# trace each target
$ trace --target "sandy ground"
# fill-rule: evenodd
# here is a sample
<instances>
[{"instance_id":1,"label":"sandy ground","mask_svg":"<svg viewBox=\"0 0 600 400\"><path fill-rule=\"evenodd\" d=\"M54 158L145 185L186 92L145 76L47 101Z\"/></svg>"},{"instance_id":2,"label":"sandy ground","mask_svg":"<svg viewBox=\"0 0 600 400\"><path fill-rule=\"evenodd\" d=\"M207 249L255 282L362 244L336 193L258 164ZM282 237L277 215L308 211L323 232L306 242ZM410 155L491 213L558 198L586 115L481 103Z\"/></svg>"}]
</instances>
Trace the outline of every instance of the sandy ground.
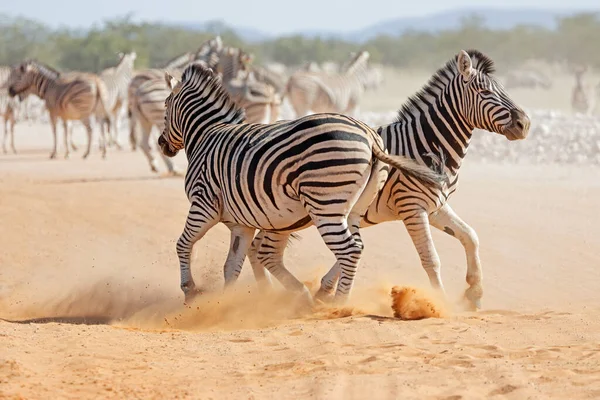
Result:
<instances>
[{"instance_id":1,"label":"sandy ground","mask_svg":"<svg viewBox=\"0 0 600 400\"><path fill-rule=\"evenodd\" d=\"M211 291L189 307L182 306L175 242L183 226L188 205L181 179L152 175L141 152L113 151L102 161L96 145L88 160L81 160L81 149L68 160L48 160L50 133L48 125L17 125L18 155L0 155L0 398L34 399L61 398L200 398L204 399L313 398L375 399L394 398L444 399L517 398L599 398L600 392L600 218L597 209L600 187L598 168L538 166L495 166L467 162L459 189L452 201L455 210L479 232L485 287L483 311L461 312L460 303L466 270L464 252L458 242L440 232L433 232L450 301L437 303L445 312L445 318L405 322L392 317L390 289L393 285L410 285L427 291L428 281L402 223L390 223L363 230L366 249L350 304L342 309L322 307L312 312L297 309L293 300L279 290L268 295L257 293L249 265L244 270L234 293L222 295L222 266L230 240L226 228L218 225L195 249L193 271L197 282ZM316 282L334 260L313 229L305 230L285 255L288 267L306 282ZM76 130L76 142L83 145L83 132Z\"/></svg>"}]
</instances>

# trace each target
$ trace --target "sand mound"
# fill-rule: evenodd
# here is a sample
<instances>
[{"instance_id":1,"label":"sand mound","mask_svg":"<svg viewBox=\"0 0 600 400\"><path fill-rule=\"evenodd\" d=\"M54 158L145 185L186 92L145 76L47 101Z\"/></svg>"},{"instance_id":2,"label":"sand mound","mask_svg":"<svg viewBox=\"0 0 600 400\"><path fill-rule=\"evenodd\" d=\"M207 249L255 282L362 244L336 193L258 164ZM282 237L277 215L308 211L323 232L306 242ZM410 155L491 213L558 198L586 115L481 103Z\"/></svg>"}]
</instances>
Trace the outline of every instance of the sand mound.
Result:
<instances>
[{"instance_id":1,"label":"sand mound","mask_svg":"<svg viewBox=\"0 0 600 400\"><path fill-rule=\"evenodd\" d=\"M391 290L392 304L392 309L394 312L394 317L404 320L417 320L427 318L441 318L448 315L447 308L441 302L436 300L424 290L415 288L394 286Z\"/></svg>"}]
</instances>

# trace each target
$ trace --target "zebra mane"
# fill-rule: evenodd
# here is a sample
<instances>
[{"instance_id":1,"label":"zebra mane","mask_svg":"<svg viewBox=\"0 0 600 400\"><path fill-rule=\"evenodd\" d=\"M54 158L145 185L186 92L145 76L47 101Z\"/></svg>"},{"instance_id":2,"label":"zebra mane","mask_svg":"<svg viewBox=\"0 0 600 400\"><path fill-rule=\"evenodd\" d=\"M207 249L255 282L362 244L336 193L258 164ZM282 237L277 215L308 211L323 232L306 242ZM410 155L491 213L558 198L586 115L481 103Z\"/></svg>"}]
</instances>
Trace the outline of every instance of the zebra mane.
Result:
<instances>
[{"instance_id":1,"label":"zebra mane","mask_svg":"<svg viewBox=\"0 0 600 400\"><path fill-rule=\"evenodd\" d=\"M201 94L203 99L211 99L212 104L220 104L221 110L228 110L225 116L225 120L219 121L231 124L237 124L243 122L246 117L244 109L237 106L231 98L222 84L221 78L210 69L201 64L195 63L190 65L184 70L181 85L191 85L197 87L201 86Z\"/></svg>"},{"instance_id":2,"label":"zebra mane","mask_svg":"<svg viewBox=\"0 0 600 400\"><path fill-rule=\"evenodd\" d=\"M17 66L17 68L21 66L22 65L31 65L43 72L49 72L56 75L58 78L61 74L61 72L46 64L39 61L35 59L28 59L23 62Z\"/></svg>"},{"instance_id":3,"label":"zebra mane","mask_svg":"<svg viewBox=\"0 0 600 400\"><path fill-rule=\"evenodd\" d=\"M362 51L355 54L354 54L353 58L349 61L345 69L345 73L350 74L354 72L358 67L359 66L366 65L370 57L370 53L367 51Z\"/></svg>"},{"instance_id":4,"label":"zebra mane","mask_svg":"<svg viewBox=\"0 0 600 400\"><path fill-rule=\"evenodd\" d=\"M403 119L403 115L419 109L418 105L429 104L432 93L440 93L450 80L459 74L457 67L458 54L434 73L427 83L416 93L408 98L398 112L397 118L395 122L399 122ZM486 75L492 75L495 71L494 60L477 50L471 49L466 51L472 61L473 68Z\"/></svg>"}]
</instances>

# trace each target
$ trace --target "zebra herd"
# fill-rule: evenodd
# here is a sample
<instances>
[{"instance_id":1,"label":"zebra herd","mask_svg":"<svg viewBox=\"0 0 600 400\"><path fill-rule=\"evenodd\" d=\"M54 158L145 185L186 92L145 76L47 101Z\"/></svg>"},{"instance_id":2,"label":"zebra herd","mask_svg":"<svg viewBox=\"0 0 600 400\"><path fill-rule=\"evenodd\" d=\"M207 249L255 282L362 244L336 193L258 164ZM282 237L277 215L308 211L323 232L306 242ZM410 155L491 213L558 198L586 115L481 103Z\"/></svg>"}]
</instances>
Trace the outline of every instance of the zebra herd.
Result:
<instances>
[{"instance_id":1,"label":"zebra herd","mask_svg":"<svg viewBox=\"0 0 600 400\"><path fill-rule=\"evenodd\" d=\"M478 309L483 294L478 235L449 207L448 198L456 190L460 168L475 127L497 133L511 140L525 139L531 123L523 109L516 105L493 75L493 61L479 51L461 52L435 73L428 83L401 108L396 121L375 131L352 117L337 113L321 113L293 120L266 124L247 123L243 109L232 101L221 82L211 69L201 65L190 65L183 71L181 82L168 73L164 76L171 92L167 98L164 130L157 141L164 155L171 157L184 148L189 161L184 188L191 204L185 226L176 246L180 264L181 288L188 302L198 293L190 269L191 248L215 225L222 221L231 231L230 247L224 270L226 288L236 280L247 254L257 280L263 288L270 286L270 273L286 288L302 293L311 301L307 288L286 269L283 263L284 250L291 233L314 225L337 261L323 279L316 297L325 300L335 291L334 300L343 302L350 292L363 249L359 228L393 220L403 220L433 287L444 293L440 272L441 264L431 236L430 225L457 238L464 246L467 257L467 299Z\"/></svg>"},{"instance_id":2,"label":"zebra herd","mask_svg":"<svg viewBox=\"0 0 600 400\"><path fill-rule=\"evenodd\" d=\"M118 136L120 116L129 117L129 139L132 150L140 146L154 172L159 171L149 140L154 127L161 133L156 143L169 173L182 173L170 158L184 148L188 161L184 188L191 204L185 226L176 246L180 265L181 287L188 302L198 293L189 267L192 246L220 221L231 230L231 243L224 270L226 288L236 280L247 255L259 286L265 289L271 286L271 274L287 289L301 293L310 303L312 299L306 287L285 268L282 256L292 233L314 225L337 261L323 278L316 298L343 300L349 295L363 250L360 229L387 221L403 220L432 286L442 292L441 263L432 239L431 226L460 240L467 257L466 298L478 309L483 293L478 234L453 211L447 201L457 187L460 169L475 128L500 134L511 140L525 139L529 131L529 116L513 101L494 75L494 62L477 50L461 51L437 71L425 85L402 106L395 121L375 129L354 118L363 92L373 85L366 51L355 53L336 75L301 67L287 80L272 70L254 65L252 56L241 49L224 46L219 36L204 42L199 49L174 58L160 68L135 71L136 53L120 54L117 65L98 74L59 71L32 59L10 68L3 86L12 100L34 94L45 100L55 140L51 158L57 154L56 123L63 120L65 156L73 146L68 121L80 120L88 131L87 158L92 143L92 118L100 125L102 156L109 146L123 147ZM296 120L279 120L279 108L286 97L296 113Z\"/></svg>"},{"instance_id":3,"label":"zebra herd","mask_svg":"<svg viewBox=\"0 0 600 400\"><path fill-rule=\"evenodd\" d=\"M61 118L64 131L65 157L69 157L70 149L77 149L72 140L72 127L70 121L80 120L88 133L88 150L91 144L92 119L97 120L100 131L100 145L102 156L106 156L107 147L123 148L119 135L121 122L124 116L129 118L130 142L132 150L141 149L148 161L151 171L158 172L158 166L150 144L150 136L153 128L162 131L164 120L164 101L169 92L164 79L165 70L179 77L187 65L199 63L215 70L221 77L229 95L246 113L246 121L252 122L272 123L280 117L280 109L283 99L287 96L299 116L305 115L310 111L352 112L346 105L356 106L364 89L373 87L373 79L367 80L373 70L366 67L368 52L360 53L360 62L350 62L340 74L315 73L312 77L301 70L289 77L253 63L253 56L241 49L223 45L222 39L218 36L205 42L195 51L187 52L170 60L159 68L137 71L133 68L137 53L120 54L118 64L102 71L98 75L79 72L61 72L36 60L27 60L11 68L5 67L0 70L0 106L6 120L5 137L11 136L12 151L16 152L14 145L15 103L17 98L26 98L31 94L36 95L44 101L49 117L54 139L54 145L51 158L57 157L57 122ZM174 174L180 173L180 169L167 158L161 155L168 171ZM84 153L84 159L89 154L89 150Z\"/></svg>"}]
</instances>

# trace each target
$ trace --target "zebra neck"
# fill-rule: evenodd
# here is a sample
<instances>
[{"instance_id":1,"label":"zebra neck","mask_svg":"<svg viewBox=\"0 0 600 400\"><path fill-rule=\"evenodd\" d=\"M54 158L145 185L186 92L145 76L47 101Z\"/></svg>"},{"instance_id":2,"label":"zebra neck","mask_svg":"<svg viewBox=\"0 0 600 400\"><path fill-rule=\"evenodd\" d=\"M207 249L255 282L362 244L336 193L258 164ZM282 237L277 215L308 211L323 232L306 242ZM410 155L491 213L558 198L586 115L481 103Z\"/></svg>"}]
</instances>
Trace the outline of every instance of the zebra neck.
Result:
<instances>
[{"instance_id":1,"label":"zebra neck","mask_svg":"<svg viewBox=\"0 0 600 400\"><path fill-rule=\"evenodd\" d=\"M42 99L46 100L46 94L48 93L48 89L54 86L56 79L40 71L39 75L35 79L33 86L36 94Z\"/></svg>"},{"instance_id":2,"label":"zebra neck","mask_svg":"<svg viewBox=\"0 0 600 400\"><path fill-rule=\"evenodd\" d=\"M458 174L472 137L473 127L466 123L455 110L450 110L447 104L439 99L429 104L420 104L418 108L414 108L409 112L404 112L396 122L384 128L380 132L391 153L410 157L433 168L439 168L439 161L443 161L445 172L451 177L456 177Z\"/></svg>"}]
</instances>

